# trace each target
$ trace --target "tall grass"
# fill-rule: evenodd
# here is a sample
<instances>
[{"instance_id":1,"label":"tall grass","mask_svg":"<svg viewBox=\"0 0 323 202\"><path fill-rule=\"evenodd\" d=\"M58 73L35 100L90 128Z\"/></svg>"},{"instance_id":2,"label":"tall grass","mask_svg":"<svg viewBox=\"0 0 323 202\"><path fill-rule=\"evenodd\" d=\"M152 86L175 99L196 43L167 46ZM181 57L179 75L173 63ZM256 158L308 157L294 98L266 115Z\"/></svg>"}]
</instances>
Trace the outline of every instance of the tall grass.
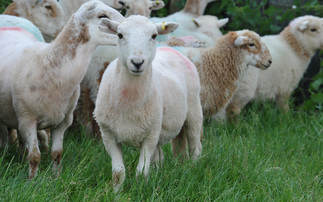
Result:
<instances>
[{"instance_id":1,"label":"tall grass","mask_svg":"<svg viewBox=\"0 0 323 202\"><path fill-rule=\"evenodd\" d=\"M109 201L113 200L132 201L237 201L323 201L323 117L321 113L311 115L298 111L292 111L287 114L280 113L272 104L259 105L255 104L250 106L236 123L218 124L214 122L205 124L202 156L195 162L190 160L183 163L173 157L169 143L163 147L165 161L162 168L153 168L147 180L140 178L136 179L135 172L139 154L138 149L127 147L123 148L126 171L126 179L121 193L115 195L112 190L111 171L111 161L101 141L88 138L82 129L79 133L69 133L65 135L64 146L63 167L61 176L57 179L52 176L51 162L50 155L43 155L38 176L32 181L27 181L28 171L28 165L22 159L17 148L9 147L1 150L0 157L0 197L1 201L67 201Z\"/></svg>"}]
</instances>

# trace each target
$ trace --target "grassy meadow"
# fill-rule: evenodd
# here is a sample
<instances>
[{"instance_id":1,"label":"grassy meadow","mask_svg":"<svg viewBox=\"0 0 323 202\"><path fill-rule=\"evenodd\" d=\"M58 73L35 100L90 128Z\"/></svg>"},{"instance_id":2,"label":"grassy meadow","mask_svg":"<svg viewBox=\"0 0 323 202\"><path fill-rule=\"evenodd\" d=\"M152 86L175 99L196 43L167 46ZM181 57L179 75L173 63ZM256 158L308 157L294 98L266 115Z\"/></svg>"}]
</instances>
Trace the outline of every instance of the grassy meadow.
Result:
<instances>
[{"instance_id":1,"label":"grassy meadow","mask_svg":"<svg viewBox=\"0 0 323 202\"><path fill-rule=\"evenodd\" d=\"M64 148L62 164L62 175L58 178L53 178L50 155L43 154L38 175L34 180L28 182L28 164L23 161L18 149L12 146L1 150L0 157L0 201L7 201L138 201L260 201L323 201L323 118L322 113L308 114L298 110L293 110L289 113L283 115L273 104L267 103L263 105L255 104L249 106L235 123L219 124L215 122L205 123L202 156L195 162L190 160L183 163L173 157L169 143L163 147L165 160L162 168L152 168L147 181L141 178L136 179L135 173L139 155L139 149L123 147L126 170L126 177L122 192L118 194L113 194L111 167L111 160L104 148L102 141L89 138L81 128L79 132L67 132L64 139Z\"/></svg>"}]
</instances>

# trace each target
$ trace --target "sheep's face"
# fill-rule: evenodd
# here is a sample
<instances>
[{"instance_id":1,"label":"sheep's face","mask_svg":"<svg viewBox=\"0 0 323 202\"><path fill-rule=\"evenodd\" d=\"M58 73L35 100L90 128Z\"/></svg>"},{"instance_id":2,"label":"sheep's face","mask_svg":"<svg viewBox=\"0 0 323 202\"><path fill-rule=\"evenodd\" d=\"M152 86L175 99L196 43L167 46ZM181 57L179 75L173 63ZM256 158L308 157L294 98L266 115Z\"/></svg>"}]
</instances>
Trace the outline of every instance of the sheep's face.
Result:
<instances>
[{"instance_id":1,"label":"sheep's face","mask_svg":"<svg viewBox=\"0 0 323 202\"><path fill-rule=\"evenodd\" d=\"M151 11L154 10L158 10L164 7L165 6L164 2L159 0L155 1L149 0L120 0L119 2L122 6L123 4L123 8L126 9L126 17L128 17L131 15L141 15L146 17L150 17Z\"/></svg>"},{"instance_id":2,"label":"sheep's face","mask_svg":"<svg viewBox=\"0 0 323 202\"><path fill-rule=\"evenodd\" d=\"M224 26L228 22L228 18L220 19L219 20L216 16L206 15L202 15L204 16L200 16L197 18L193 19L193 21L195 25L198 32L201 32L211 37L217 37L222 36L222 31L221 33L220 28Z\"/></svg>"},{"instance_id":3,"label":"sheep's face","mask_svg":"<svg viewBox=\"0 0 323 202\"><path fill-rule=\"evenodd\" d=\"M111 19L117 21L121 21L125 19L119 12L112 8L99 1L89 1L81 6L79 10L72 16L74 20L76 25L78 25L77 30L81 27L87 26L88 31L90 40L96 45L100 44L111 45L116 45L117 40L116 36L111 34L107 34L105 30L101 30L99 27L100 21L103 18Z\"/></svg>"},{"instance_id":4,"label":"sheep's face","mask_svg":"<svg viewBox=\"0 0 323 202\"><path fill-rule=\"evenodd\" d=\"M131 74L138 76L143 74L150 68L156 52L156 40L157 35L167 34L175 30L179 25L175 23L157 23L155 24L149 21L145 16L134 15L127 18L121 23L114 22L110 20L104 19L101 20L101 28L104 29L110 30L111 33L115 33L118 37L118 58L119 62L123 64L123 66L127 68Z\"/></svg>"},{"instance_id":5,"label":"sheep's face","mask_svg":"<svg viewBox=\"0 0 323 202\"><path fill-rule=\"evenodd\" d=\"M266 69L270 66L272 62L272 58L268 48L261 40L260 36L256 33L252 31L246 30L242 30L244 31L239 31L237 32L238 36L235 40L234 45L235 43L235 46L239 47L245 52L244 57L244 61L249 65L251 65L261 69Z\"/></svg>"},{"instance_id":6,"label":"sheep's face","mask_svg":"<svg viewBox=\"0 0 323 202\"><path fill-rule=\"evenodd\" d=\"M65 15L62 9L56 0L33 0L27 1L17 0L16 2L18 5L28 9L28 13L26 18L27 18L31 21L40 29L42 33L46 36L46 35L52 38L55 38L62 29L66 22Z\"/></svg>"},{"instance_id":7,"label":"sheep's face","mask_svg":"<svg viewBox=\"0 0 323 202\"><path fill-rule=\"evenodd\" d=\"M304 16L297 18L290 23L292 35L293 33L297 39L301 44L302 46L306 48L307 51L313 52L319 49L323 49L323 18L321 18L313 16Z\"/></svg>"}]
</instances>

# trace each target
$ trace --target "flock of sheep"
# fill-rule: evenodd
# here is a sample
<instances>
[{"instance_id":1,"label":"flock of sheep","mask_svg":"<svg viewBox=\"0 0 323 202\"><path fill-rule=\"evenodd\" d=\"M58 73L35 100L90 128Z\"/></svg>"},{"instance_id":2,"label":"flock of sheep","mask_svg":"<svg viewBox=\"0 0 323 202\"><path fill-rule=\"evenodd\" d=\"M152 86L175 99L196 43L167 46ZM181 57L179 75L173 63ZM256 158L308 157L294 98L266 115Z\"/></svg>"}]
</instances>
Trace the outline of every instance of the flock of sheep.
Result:
<instances>
[{"instance_id":1,"label":"flock of sheep","mask_svg":"<svg viewBox=\"0 0 323 202\"><path fill-rule=\"evenodd\" d=\"M26 0L15 0L0 17L0 112L0 144L5 145L10 136L15 139L18 130L28 154L29 170L29 180L36 176L41 157L38 144L44 144L48 150L49 132L52 141L51 154L55 174L59 175L64 133L73 121L73 114L77 115L77 119L90 128L89 132L100 133L106 149L112 160L112 174L114 190L119 191L125 178L125 170L122 152L122 145L128 145L140 148L140 155L136 174L148 175L151 163L161 164L164 158L161 146L171 142L174 156L197 159L202 153L203 119L225 120L229 116L237 116L245 105L252 99L274 99L284 111L289 111L288 99L300 80L316 50L323 49L323 18L312 16L296 17L280 34L261 37L255 32L248 30L232 31L222 36L220 28L228 23L228 19L219 19L214 16L203 15L204 10L209 2L215 0L188 0L183 10L163 18L149 18L151 11L160 9L165 5L161 0L104 0L100 1L76 0ZM122 16L118 10L126 8L126 15ZM94 130L97 123L100 131Z\"/></svg>"}]
</instances>

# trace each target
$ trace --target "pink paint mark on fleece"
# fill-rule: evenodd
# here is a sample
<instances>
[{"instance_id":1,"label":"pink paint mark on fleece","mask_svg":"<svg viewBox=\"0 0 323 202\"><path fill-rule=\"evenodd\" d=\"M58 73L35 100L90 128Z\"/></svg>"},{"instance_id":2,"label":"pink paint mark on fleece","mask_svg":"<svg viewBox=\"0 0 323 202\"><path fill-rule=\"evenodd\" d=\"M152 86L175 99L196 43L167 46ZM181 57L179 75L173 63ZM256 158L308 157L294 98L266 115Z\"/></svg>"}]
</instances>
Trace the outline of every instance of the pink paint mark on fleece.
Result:
<instances>
[{"instance_id":1,"label":"pink paint mark on fleece","mask_svg":"<svg viewBox=\"0 0 323 202\"><path fill-rule=\"evenodd\" d=\"M176 50L170 47L161 47L157 49L168 52L171 52L175 54L181 59L183 60L190 71L197 71L195 67L189 59L182 54Z\"/></svg>"},{"instance_id":2,"label":"pink paint mark on fleece","mask_svg":"<svg viewBox=\"0 0 323 202\"><path fill-rule=\"evenodd\" d=\"M15 31L22 32L27 35L32 36L37 42L37 40L33 34L26 30L19 27L0 27L0 31Z\"/></svg>"}]
</instances>

